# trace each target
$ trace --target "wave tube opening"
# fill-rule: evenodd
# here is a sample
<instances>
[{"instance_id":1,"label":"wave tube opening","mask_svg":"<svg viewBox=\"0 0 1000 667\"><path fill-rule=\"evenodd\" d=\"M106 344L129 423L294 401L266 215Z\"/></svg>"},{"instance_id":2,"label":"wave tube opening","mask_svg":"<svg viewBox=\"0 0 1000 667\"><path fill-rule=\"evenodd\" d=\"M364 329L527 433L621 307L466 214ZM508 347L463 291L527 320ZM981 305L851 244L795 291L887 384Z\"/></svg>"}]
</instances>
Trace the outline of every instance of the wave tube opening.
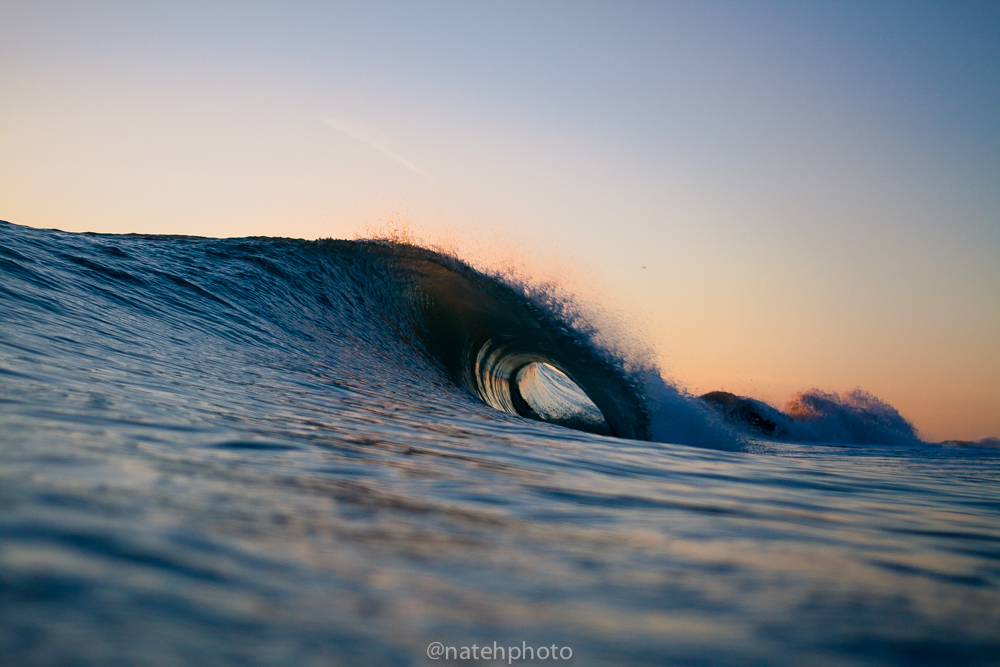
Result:
<instances>
[{"instance_id":1,"label":"wave tube opening","mask_svg":"<svg viewBox=\"0 0 1000 667\"><path fill-rule=\"evenodd\" d=\"M584 391L564 373L549 363L543 362L533 362L521 368L516 374L513 394L517 411L524 416L576 429L604 435L611 435L611 431L601 411Z\"/></svg>"}]
</instances>

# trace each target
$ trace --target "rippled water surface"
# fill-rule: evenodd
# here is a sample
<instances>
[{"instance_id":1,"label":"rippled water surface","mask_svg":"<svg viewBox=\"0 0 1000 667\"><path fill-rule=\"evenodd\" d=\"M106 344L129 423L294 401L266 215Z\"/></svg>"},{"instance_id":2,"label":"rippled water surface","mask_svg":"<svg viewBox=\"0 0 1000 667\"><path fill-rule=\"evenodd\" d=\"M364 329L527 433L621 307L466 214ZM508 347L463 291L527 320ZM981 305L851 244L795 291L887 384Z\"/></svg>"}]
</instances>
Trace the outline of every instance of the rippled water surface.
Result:
<instances>
[{"instance_id":1,"label":"rippled water surface","mask_svg":"<svg viewBox=\"0 0 1000 667\"><path fill-rule=\"evenodd\" d=\"M999 664L1000 655L1000 451L986 447L804 444L745 437L736 452L591 434L502 412L483 403L425 350L420 286L396 251L376 244L280 240L76 235L0 224L0 653L8 664L253 665L424 664L427 643L569 646L576 664Z\"/></svg>"}]
</instances>

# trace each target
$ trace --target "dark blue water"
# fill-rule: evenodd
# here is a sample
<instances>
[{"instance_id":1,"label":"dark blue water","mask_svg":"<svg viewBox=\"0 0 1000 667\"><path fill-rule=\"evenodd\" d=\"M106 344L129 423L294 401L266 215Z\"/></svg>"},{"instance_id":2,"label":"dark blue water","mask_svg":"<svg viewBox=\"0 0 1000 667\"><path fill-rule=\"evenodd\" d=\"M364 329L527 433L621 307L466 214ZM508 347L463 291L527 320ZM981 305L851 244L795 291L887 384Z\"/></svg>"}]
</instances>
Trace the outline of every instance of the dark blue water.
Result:
<instances>
[{"instance_id":1,"label":"dark blue water","mask_svg":"<svg viewBox=\"0 0 1000 667\"><path fill-rule=\"evenodd\" d=\"M862 396L838 402L835 430L817 416L762 414L781 424L767 432L687 396L589 343L585 325L565 324L537 298L432 253L379 243L67 234L0 224L0 663L15 665L231 665L456 664L426 658L427 644L570 647L573 664L801 665L806 664L1000 664L1000 449L921 443L889 409ZM572 378L569 389L527 386L534 377ZM575 407L545 405L577 390L590 400ZM799 442L827 435L842 444Z\"/></svg>"}]
</instances>

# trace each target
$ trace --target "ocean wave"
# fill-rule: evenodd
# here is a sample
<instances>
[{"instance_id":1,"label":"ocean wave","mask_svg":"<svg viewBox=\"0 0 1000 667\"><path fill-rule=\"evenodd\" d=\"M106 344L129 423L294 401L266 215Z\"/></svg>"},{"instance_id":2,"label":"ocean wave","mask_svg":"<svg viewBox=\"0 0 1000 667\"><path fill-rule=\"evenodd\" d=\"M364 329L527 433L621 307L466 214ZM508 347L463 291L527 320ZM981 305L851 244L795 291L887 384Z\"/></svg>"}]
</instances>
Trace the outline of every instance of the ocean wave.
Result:
<instances>
[{"instance_id":1,"label":"ocean wave","mask_svg":"<svg viewBox=\"0 0 1000 667\"><path fill-rule=\"evenodd\" d=\"M195 237L79 235L28 229L2 222L5 242L0 245L0 263L11 299L31 299L41 308L72 310L79 323L99 316L104 300L128 306L133 314L129 328L170 330L201 329L246 347L249 354L325 331L339 341L328 348L331 355L352 355L358 363L345 382L378 386L393 385L393 378L426 385L425 393L439 392L443 380L498 411L600 435L737 450L753 438L842 443L912 444L920 442L912 425L888 404L859 389L839 395L815 389L800 393L781 410L754 399L717 391L696 398L666 380L655 364L614 352L600 342L600 332L566 302L523 282L477 271L455 257L397 240L300 240L273 238L213 239ZM11 292L14 282L25 288Z\"/></svg>"}]
</instances>

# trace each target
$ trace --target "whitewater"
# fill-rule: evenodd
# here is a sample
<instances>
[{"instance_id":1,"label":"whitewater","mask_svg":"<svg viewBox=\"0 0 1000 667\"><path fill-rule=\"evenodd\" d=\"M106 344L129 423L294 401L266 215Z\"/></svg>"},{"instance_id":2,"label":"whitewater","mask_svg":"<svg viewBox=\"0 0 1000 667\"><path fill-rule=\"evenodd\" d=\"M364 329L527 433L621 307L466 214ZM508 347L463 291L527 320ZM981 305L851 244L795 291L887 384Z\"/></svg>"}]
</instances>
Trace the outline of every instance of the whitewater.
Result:
<instances>
[{"instance_id":1,"label":"whitewater","mask_svg":"<svg viewBox=\"0 0 1000 667\"><path fill-rule=\"evenodd\" d=\"M459 664L428 653L429 644L570 647L568 664L597 665L1000 665L1000 442L926 443L895 409L868 393L803 392L785 410L722 392L692 397L665 380L654 366L601 345L599 332L534 286L477 271L455 257L398 242L75 234L0 223L0 651L4 665L202 665Z\"/></svg>"}]
</instances>

